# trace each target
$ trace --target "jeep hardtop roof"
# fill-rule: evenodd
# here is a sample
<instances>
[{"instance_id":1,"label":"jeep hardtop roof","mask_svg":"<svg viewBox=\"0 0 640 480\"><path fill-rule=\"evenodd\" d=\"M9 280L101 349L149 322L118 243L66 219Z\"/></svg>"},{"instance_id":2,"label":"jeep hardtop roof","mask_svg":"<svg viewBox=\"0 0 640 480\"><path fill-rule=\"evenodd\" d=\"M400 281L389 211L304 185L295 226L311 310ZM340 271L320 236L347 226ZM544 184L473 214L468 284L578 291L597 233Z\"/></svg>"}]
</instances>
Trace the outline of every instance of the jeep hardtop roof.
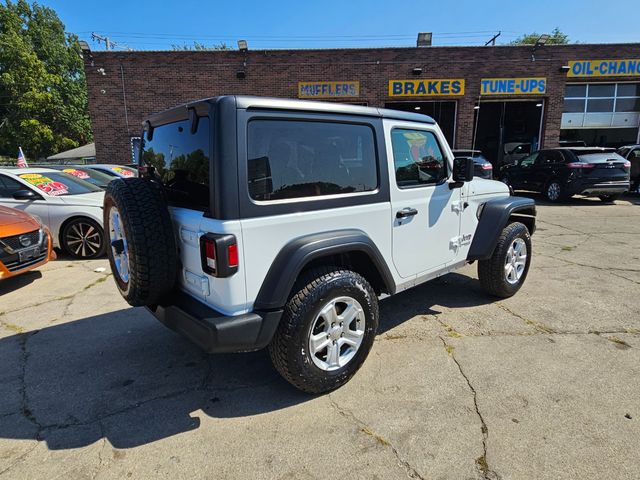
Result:
<instances>
[{"instance_id":1,"label":"jeep hardtop roof","mask_svg":"<svg viewBox=\"0 0 640 480\"><path fill-rule=\"evenodd\" d=\"M374 107L368 107L338 103L303 100L239 95L235 96L221 96L202 99L184 104L149 116L143 123L149 122L153 127L188 117L188 110L192 108L198 112L204 114L209 104L226 103L234 103L237 109L256 110L283 110L361 116L388 118L430 124L436 123L431 117L421 114Z\"/></svg>"}]
</instances>

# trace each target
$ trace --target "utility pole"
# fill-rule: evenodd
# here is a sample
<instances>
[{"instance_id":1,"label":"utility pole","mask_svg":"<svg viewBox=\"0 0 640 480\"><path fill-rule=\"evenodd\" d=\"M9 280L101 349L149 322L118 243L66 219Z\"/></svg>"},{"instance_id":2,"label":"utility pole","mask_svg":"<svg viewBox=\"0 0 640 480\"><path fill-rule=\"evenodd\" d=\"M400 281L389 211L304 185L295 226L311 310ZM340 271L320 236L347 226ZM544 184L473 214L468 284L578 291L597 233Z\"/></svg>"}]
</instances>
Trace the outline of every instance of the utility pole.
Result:
<instances>
[{"instance_id":1,"label":"utility pole","mask_svg":"<svg viewBox=\"0 0 640 480\"><path fill-rule=\"evenodd\" d=\"M490 39L490 40L485 43L485 46L487 46L490 44L493 46L497 45L496 44L496 39L501 35L501 31L500 31L495 35Z\"/></svg>"},{"instance_id":2,"label":"utility pole","mask_svg":"<svg viewBox=\"0 0 640 480\"><path fill-rule=\"evenodd\" d=\"M106 50L110 51L117 47L123 48L129 51L132 51L132 49L126 45L113 41L107 36L100 35L94 32L92 32L91 36L93 40L99 43L104 42Z\"/></svg>"}]
</instances>

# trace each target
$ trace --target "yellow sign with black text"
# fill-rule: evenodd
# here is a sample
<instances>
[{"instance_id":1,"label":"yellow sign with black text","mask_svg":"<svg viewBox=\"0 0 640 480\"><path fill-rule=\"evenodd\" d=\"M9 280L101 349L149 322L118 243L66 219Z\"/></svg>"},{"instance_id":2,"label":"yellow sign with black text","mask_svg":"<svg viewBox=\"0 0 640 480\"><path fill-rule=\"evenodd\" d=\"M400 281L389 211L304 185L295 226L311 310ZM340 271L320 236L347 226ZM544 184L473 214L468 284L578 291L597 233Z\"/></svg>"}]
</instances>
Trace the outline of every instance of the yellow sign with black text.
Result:
<instances>
[{"instance_id":1,"label":"yellow sign with black text","mask_svg":"<svg viewBox=\"0 0 640 480\"><path fill-rule=\"evenodd\" d=\"M331 81L327 82L298 82L298 98L341 98L358 97L360 94L360 85L359 81Z\"/></svg>"},{"instance_id":2,"label":"yellow sign with black text","mask_svg":"<svg viewBox=\"0 0 640 480\"><path fill-rule=\"evenodd\" d=\"M569 70L567 74L568 77L599 77L622 76L636 76L640 77L640 59L610 59L608 60L577 60L568 62Z\"/></svg>"},{"instance_id":3,"label":"yellow sign with black text","mask_svg":"<svg viewBox=\"0 0 640 480\"><path fill-rule=\"evenodd\" d=\"M491 78L481 79L480 94L483 95L538 95L546 93L547 78L543 77L525 77L523 78Z\"/></svg>"},{"instance_id":4,"label":"yellow sign with black text","mask_svg":"<svg viewBox=\"0 0 640 480\"><path fill-rule=\"evenodd\" d=\"M464 95L464 91L465 83L464 79L423 79L419 80L411 79L405 80L389 80L388 87L388 97L410 97L441 96L460 96Z\"/></svg>"}]
</instances>

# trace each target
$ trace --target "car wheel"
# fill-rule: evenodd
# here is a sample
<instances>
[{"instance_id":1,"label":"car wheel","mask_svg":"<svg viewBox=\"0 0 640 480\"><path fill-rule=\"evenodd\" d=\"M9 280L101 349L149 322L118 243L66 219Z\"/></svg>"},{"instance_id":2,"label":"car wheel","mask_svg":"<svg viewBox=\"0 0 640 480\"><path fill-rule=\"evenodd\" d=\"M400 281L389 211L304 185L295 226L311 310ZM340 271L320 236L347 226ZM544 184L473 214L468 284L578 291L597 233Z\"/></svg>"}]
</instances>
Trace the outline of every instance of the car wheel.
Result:
<instances>
[{"instance_id":1,"label":"car wheel","mask_svg":"<svg viewBox=\"0 0 640 480\"><path fill-rule=\"evenodd\" d=\"M275 367L284 378L297 388L305 392L315 394L331 391L346 383L358 370L366 358L372 346L378 326L379 314L377 297L369 283L360 275L351 271L325 267L310 270L298 281L286 306L280 323L269 348L270 356Z\"/></svg>"},{"instance_id":2,"label":"car wheel","mask_svg":"<svg viewBox=\"0 0 640 480\"><path fill-rule=\"evenodd\" d=\"M546 186L544 192L546 199L552 202L558 202L564 199L565 195L564 190L560 182L556 180L551 180Z\"/></svg>"},{"instance_id":3,"label":"car wheel","mask_svg":"<svg viewBox=\"0 0 640 480\"><path fill-rule=\"evenodd\" d=\"M172 224L161 186L145 179L133 178L129 179L115 179L110 182L105 193L104 208L104 224L109 234L109 247L107 253L116 284L123 298L132 306L154 305L171 292L176 280L178 264L177 249Z\"/></svg>"},{"instance_id":4,"label":"car wheel","mask_svg":"<svg viewBox=\"0 0 640 480\"><path fill-rule=\"evenodd\" d=\"M607 194L605 195L600 195L599 197L601 201L609 203L613 202L618 199L620 195L616 194Z\"/></svg>"},{"instance_id":5,"label":"car wheel","mask_svg":"<svg viewBox=\"0 0 640 480\"><path fill-rule=\"evenodd\" d=\"M526 278L531 260L531 238L527 228L523 223L515 222L504 228L492 255L489 259L478 261L478 275L482 288L492 295L504 298L512 296L520 289Z\"/></svg>"},{"instance_id":6,"label":"car wheel","mask_svg":"<svg viewBox=\"0 0 640 480\"><path fill-rule=\"evenodd\" d=\"M105 247L104 232L100 225L95 221L89 218L81 217L69 221L63 228L61 236L61 246L66 253L75 258L89 259L99 257L104 254Z\"/></svg>"}]
</instances>

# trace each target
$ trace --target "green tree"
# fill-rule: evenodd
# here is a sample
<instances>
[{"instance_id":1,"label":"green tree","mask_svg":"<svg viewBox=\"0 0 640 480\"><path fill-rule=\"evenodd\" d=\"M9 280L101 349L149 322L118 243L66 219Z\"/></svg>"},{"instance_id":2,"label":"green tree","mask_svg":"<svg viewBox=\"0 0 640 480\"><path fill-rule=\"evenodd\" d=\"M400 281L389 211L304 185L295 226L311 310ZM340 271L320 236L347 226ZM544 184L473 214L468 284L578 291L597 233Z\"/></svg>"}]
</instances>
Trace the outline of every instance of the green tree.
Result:
<instances>
[{"instance_id":1,"label":"green tree","mask_svg":"<svg viewBox=\"0 0 640 480\"><path fill-rule=\"evenodd\" d=\"M192 45L185 44L179 45L176 44L172 45L172 50L177 51L203 51L226 50L232 50L232 48L224 42L223 42L209 46L205 44L200 42L194 41Z\"/></svg>"},{"instance_id":2,"label":"green tree","mask_svg":"<svg viewBox=\"0 0 640 480\"><path fill-rule=\"evenodd\" d=\"M549 44L566 44L570 43L569 40L568 35L565 34L557 27L551 31L550 37L546 43ZM539 38L540 38L541 34L533 32L535 33L522 35L515 40L509 43L512 45L534 45Z\"/></svg>"},{"instance_id":3,"label":"green tree","mask_svg":"<svg viewBox=\"0 0 640 480\"><path fill-rule=\"evenodd\" d=\"M74 35L65 33L64 25L52 9L22 0L15 2L7 0L4 4L0 3L0 125L0 153L16 157L18 147L22 146L28 158L39 158L90 142L92 138L87 106L87 92L86 83L78 38Z\"/></svg>"}]
</instances>

